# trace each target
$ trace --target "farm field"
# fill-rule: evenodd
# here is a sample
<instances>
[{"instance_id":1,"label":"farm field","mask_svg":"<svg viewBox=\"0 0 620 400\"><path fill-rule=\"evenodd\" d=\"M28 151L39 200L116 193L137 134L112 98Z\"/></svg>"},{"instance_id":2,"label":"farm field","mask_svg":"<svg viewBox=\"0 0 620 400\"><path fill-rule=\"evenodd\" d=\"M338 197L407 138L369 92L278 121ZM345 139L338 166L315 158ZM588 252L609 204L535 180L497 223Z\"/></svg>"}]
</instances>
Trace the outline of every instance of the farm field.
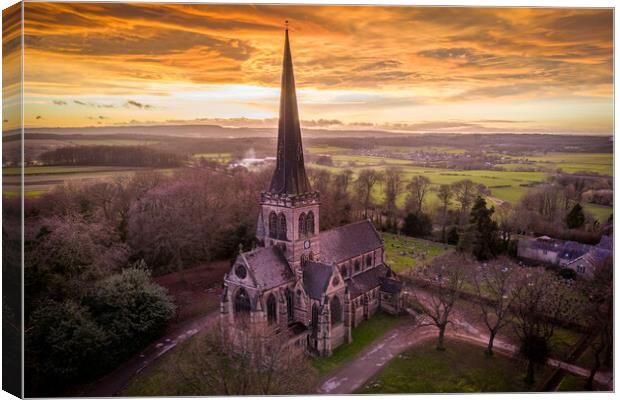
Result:
<instances>
[{"instance_id":1,"label":"farm field","mask_svg":"<svg viewBox=\"0 0 620 400\"><path fill-rule=\"evenodd\" d=\"M397 235L386 233L382 234L384 240L387 260L388 265L397 273L404 273L423 266L431 262L436 256L452 250L455 246L446 245L434 242L402 235Z\"/></svg>"},{"instance_id":2,"label":"farm field","mask_svg":"<svg viewBox=\"0 0 620 400\"><path fill-rule=\"evenodd\" d=\"M61 184L68 181L80 181L96 179L108 179L116 176L131 175L139 171L147 171L153 169L145 168L119 167L103 166L86 166L82 167L70 166L30 166L25 168L24 173L24 189L26 197L33 196L38 196L50 190L53 186ZM20 168L3 168L3 195L10 196L14 196L18 195L20 179ZM155 170L169 175L174 169L167 168Z\"/></svg>"},{"instance_id":3,"label":"farm field","mask_svg":"<svg viewBox=\"0 0 620 400\"><path fill-rule=\"evenodd\" d=\"M340 150L332 154L333 166L310 164L313 168L326 169L334 173L347 169L353 170L354 177L363 169L370 168L380 171L384 171L391 167L397 167L403 172L403 181L408 182L413 176L420 175L427 176L435 189L442 184L450 184L466 178L489 187L491 200L497 205L502 202L516 203L528 190L528 186L545 181L551 172L560 169L565 172L586 172L609 176L613 175L613 153L552 153L542 156L513 156L501 154L505 158L514 158L515 163L506 164L506 171L483 170L453 170L438 168L415 166L412 161L401 159L359 155L342 155ZM601 221L607 220L613 211L612 207L608 207L591 204L586 204L585 208ZM379 202L383 200L383 188L378 184L373 190L373 197ZM427 197L425 202L428 206L437 202L436 194L432 191ZM397 205L402 206L406 198L406 194L401 194L397 200ZM516 160L529 160L535 164L518 164ZM549 172L525 170L524 169L543 168ZM402 152L422 149L421 148L401 148Z\"/></svg>"},{"instance_id":4,"label":"farm field","mask_svg":"<svg viewBox=\"0 0 620 400\"><path fill-rule=\"evenodd\" d=\"M498 354L491 357L486 357L481 347L454 340L446 340L446 351L436 351L435 342L431 341L400 354L391 361L376 375L368 381L356 392L366 394L411 393L468 393L491 392L516 392L535 391L537 387L529 388L524 382L525 366L517 360ZM539 377L544 374L540 369L537 373Z\"/></svg>"}]
</instances>

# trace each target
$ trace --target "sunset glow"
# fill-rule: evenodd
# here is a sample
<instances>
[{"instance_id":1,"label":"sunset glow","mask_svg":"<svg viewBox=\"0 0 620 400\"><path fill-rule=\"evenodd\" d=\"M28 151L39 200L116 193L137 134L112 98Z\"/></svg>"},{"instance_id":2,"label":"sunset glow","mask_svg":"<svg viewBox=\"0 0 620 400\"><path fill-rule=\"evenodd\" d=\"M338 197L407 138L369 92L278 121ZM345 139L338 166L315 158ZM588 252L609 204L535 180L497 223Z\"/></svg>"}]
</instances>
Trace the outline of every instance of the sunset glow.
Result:
<instances>
[{"instance_id":1,"label":"sunset glow","mask_svg":"<svg viewBox=\"0 0 620 400\"><path fill-rule=\"evenodd\" d=\"M556 9L288 6L223 6L219 5L40 3L25 3L25 123L27 127L100 126L122 124L169 123L218 123L222 125L269 125L277 115L283 40L283 21L289 19L301 118L305 127L318 126L336 129L368 127L418 132L525 132L607 134L613 133L613 14L611 9Z\"/></svg>"}]
</instances>

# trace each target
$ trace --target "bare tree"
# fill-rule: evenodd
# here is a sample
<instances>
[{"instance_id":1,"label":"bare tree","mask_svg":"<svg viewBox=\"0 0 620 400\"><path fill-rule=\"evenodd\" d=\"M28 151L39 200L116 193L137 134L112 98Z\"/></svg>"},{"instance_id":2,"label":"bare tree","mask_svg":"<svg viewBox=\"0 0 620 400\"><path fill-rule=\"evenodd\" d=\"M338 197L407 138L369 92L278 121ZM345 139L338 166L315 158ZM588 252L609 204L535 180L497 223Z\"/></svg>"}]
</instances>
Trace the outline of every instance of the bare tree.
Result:
<instances>
[{"instance_id":1,"label":"bare tree","mask_svg":"<svg viewBox=\"0 0 620 400\"><path fill-rule=\"evenodd\" d=\"M385 205L388 218L393 218L396 211L396 200L401 191L402 184L401 175L400 169L393 167L387 169L385 176L384 183Z\"/></svg>"},{"instance_id":2,"label":"bare tree","mask_svg":"<svg viewBox=\"0 0 620 400\"><path fill-rule=\"evenodd\" d=\"M416 307L423 317L421 322L421 326L433 326L438 327L437 350L445 350L444 342L445 332L448 324L452 323L451 317L456 301L459 299L461 291L465 282L465 271L463 266L466 262L465 256L455 253L451 253L436 258L430 266L419 272L418 278L429 282L428 292L424 293L414 293L414 300L417 302Z\"/></svg>"},{"instance_id":3,"label":"bare tree","mask_svg":"<svg viewBox=\"0 0 620 400\"><path fill-rule=\"evenodd\" d=\"M355 183L356 189L364 209L364 218L368 218L368 209L369 209L372 197L372 191L375 185L377 184L381 177L381 174L374 170L370 169L363 169L360 173Z\"/></svg>"},{"instance_id":4,"label":"bare tree","mask_svg":"<svg viewBox=\"0 0 620 400\"><path fill-rule=\"evenodd\" d=\"M493 355L493 348L494 340L499 331L507 325L510 321L507 317L514 298L516 269L518 268L508 258L502 257L491 262L483 264L476 273L472 276L475 289L477 294L480 299L478 303L482 318L489 332L489 341L485 353L490 356Z\"/></svg>"},{"instance_id":5,"label":"bare tree","mask_svg":"<svg viewBox=\"0 0 620 400\"><path fill-rule=\"evenodd\" d=\"M422 211L425 198L427 194L430 190L431 184L430 180L426 176L414 176L407 186L407 190L409 191L408 202L408 211L415 213Z\"/></svg>"},{"instance_id":6,"label":"bare tree","mask_svg":"<svg viewBox=\"0 0 620 400\"><path fill-rule=\"evenodd\" d=\"M586 320L589 330L592 335L591 346L594 360L591 366L590 371L585 387L586 390L593 390L593 386L594 378L596 374L606 361L611 360L613 353L613 263L611 256L597 263L595 273L591 280L583 283L582 287L584 294L588 299L588 304L586 316Z\"/></svg>"},{"instance_id":7,"label":"bare tree","mask_svg":"<svg viewBox=\"0 0 620 400\"><path fill-rule=\"evenodd\" d=\"M448 217L448 210L450 206L453 195L451 190L451 186L446 184L441 184L437 191L437 195L440 201L441 218L442 230L442 240L445 244L446 240L446 229Z\"/></svg>"},{"instance_id":8,"label":"bare tree","mask_svg":"<svg viewBox=\"0 0 620 400\"><path fill-rule=\"evenodd\" d=\"M566 294L564 286L556 276L540 267L523 269L519 276L514 294L513 323L514 330L520 341L519 353L527 362L527 374L525 380L529 385L534 383L535 367L545 364L551 352L551 339L554 333L555 323L559 317L565 304Z\"/></svg>"},{"instance_id":9,"label":"bare tree","mask_svg":"<svg viewBox=\"0 0 620 400\"><path fill-rule=\"evenodd\" d=\"M302 351L292 351L287 345L286 337L277 336L271 331L257 327L235 334L219 325L200 340L192 342L192 347L178 364L176 370L185 387L189 389L188 395L270 395L301 394L310 392L316 376Z\"/></svg>"},{"instance_id":10,"label":"bare tree","mask_svg":"<svg viewBox=\"0 0 620 400\"><path fill-rule=\"evenodd\" d=\"M452 189L455 199L459 204L459 225L465 225L468 221L469 211L476 197L480 192L479 186L469 179L465 179L452 184Z\"/></svg>"}]
</instances>

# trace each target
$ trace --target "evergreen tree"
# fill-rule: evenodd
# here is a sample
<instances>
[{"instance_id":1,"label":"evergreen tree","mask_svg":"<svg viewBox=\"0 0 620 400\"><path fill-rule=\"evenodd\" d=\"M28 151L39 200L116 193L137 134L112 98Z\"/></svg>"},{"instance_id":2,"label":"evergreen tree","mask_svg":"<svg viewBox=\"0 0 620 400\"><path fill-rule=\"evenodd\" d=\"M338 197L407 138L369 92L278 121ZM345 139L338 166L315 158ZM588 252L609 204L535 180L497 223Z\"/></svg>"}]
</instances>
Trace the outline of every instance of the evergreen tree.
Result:
<instances>
[{"instance_id":1,"label":"evergreen tree","mask_svg":"<svg viewBox=\"0 0 620 400\"><path fill-rule=\"evenodd\" d=\"M566 216L566 223L569 229L576 229L580 228L584 225L585 221L585 216L583 211L583 207L577 202L571 210Z\"/></svg>"},{"instance_id":2,"label":"evergreen tree","mask_svg":"<svg viewBox=\"0 0 620 400\"><path fill-rule=\"evenodd\" d=\"M421 211L416 213L408 213L404 220L403 229L403 233L410 236L428 236L432 231L432 222L431 217Z\"/></svg>"},{"instance_id":3,"label":"evergreen tree","mask_svg":"<svg viewBox=\"0 0 620 400\"><path fill-rule=\"evenodd\" d=\"M479 196L476 200L470 214L470 225L473 233L472 242L472 254L479 260L487 260L496 256L498 252L498 223L492 220L492 216L494 212L494 207L487 208L485 199Z\"/></svg>"}]
</instances>

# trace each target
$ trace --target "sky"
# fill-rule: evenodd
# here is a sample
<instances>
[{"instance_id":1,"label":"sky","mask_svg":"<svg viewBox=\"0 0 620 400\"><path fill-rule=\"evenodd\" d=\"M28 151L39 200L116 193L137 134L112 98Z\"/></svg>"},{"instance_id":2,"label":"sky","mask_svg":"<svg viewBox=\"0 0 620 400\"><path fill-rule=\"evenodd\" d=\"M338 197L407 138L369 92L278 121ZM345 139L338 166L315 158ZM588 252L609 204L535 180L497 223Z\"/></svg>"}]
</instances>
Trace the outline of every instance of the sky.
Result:
<instances>
[{"instance_id":1,"label":"sky","mask_svg":"<svg viewBox=\"0 0 620 400\"><path fill-rule=\"evenodd\" d=\"M410 132L527 132L590 134L613 134L613 14L611 9L495 8L340 6L213 5L25 2L24 94L26 127L71 127L139 124L192 124L213 123L226 126L274 126L277 118L285 20L288 20L302 126L335 129L386 129Z\"/></svg>"}]
</instances>

